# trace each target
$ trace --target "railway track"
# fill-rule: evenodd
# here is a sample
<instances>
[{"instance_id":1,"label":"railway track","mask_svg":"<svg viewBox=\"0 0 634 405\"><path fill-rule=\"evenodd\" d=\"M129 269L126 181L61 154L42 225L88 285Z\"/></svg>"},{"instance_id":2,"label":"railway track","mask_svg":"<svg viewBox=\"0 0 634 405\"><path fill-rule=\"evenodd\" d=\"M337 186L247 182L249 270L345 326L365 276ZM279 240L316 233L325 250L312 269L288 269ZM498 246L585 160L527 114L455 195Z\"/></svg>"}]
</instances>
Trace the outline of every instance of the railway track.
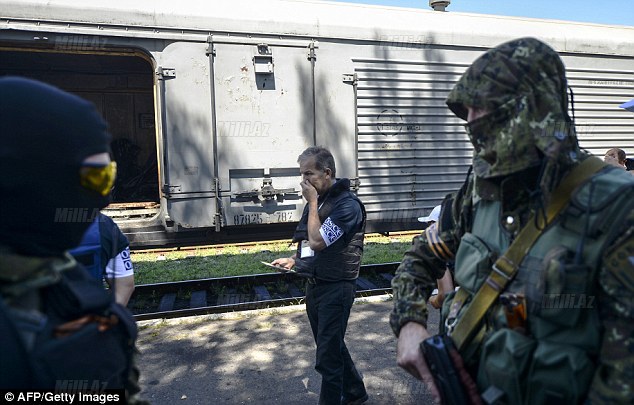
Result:
<instances>
[{"instance_id":1,"label":"railway track","mask_svg":"<svg viewBox=\"0 0 634 405\"><path fill-rule=\"evenodd\" d=\"M268 244L283 243L291 244L291 239L282 239L284 240L264 241L253 242L231 243L195 246L188 246L165 248L143 249L145 248L131 248L133 254L141 254L145 253L160 254L178 251L184 251L182 252L210 249L221 249L227 247L240 247L246 249L258 247L263 247ZM415 236L416 234L420 234L420 230L415 230L413 231L390 232L388 237L396 238L404 236ZM371 242L375 239L387 236L377 233L370 233L365 235L365 242Z\"/></svg>"},{"instance_id":2,"label":"railway track","mask_svg":"<svg viewBox=\"0 0 634 405\"><path fill-rule=\"evenodd\" d=\"M301 303L304 298L304 279L293 273L268 273L253 275L193 280L177 282L141 285L137 286L128 306L133 313L136 320L183 317L197 315L231 312L276 307ZM384 294L391 292L390 282L399 263L387 263L361 266L360 275L357 281L357 297Z\"/></svg>"}]
</instances>

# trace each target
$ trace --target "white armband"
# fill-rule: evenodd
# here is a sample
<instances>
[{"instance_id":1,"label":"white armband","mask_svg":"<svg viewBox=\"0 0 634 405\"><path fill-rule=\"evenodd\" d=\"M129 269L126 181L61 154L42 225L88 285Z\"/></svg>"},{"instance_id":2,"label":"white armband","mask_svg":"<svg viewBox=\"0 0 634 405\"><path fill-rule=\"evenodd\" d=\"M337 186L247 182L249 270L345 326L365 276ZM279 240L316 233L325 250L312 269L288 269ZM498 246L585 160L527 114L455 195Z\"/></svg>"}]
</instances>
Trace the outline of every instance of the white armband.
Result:
<instances>
[{"instance_id":1,"label":"white armband","mask_svg":"<svg viewBox=\"0 0 634 405\"><path fill-rule=\"evenodd\" d=\"M320 227L319 231L326 245L329 246L338 240L345 232L338 226L328 217Z\"/></svg>"},{"instance_id":2,"label":"white armband","mask_svg":"<svg viewBox=\"0 0 634 405\"><path fill-rule=\"evenodd\" d=\"M134 275L133 269L133 265L131 260L129 247L126 247L123 251L119 253L116 257L110 260L109 261L106 266L106 278L118 278L130 276Z\"/></svg>"}]
</instances>

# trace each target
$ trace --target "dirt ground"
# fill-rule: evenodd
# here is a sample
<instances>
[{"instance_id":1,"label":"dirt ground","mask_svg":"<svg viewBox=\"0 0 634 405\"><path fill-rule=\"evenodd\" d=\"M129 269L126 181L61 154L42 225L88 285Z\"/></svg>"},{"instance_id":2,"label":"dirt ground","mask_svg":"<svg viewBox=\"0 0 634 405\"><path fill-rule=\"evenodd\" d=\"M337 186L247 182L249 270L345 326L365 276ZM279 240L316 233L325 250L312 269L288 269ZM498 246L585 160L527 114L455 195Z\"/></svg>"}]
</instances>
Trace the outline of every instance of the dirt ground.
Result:
<instances>
[{"instance_id":1,"label":"dirt ground","mask_svg":"<svg viewBox=\"0 0 634 405\"><path fill-rule=\"evenodd\" d=\"M296 404L317 403L321 376L314 370L314 343L303 305L280 309L246 312L223 317L202 316L163 321L147 321L139 323L140 330L139 339L142 396L155 404ZM362 373L370 398L367 405L390 404L408 405L433 402L424 386L398 367L395 362L396 340L388 324L388 316L393 304L384 297L363 302L357 301L352 310L346 337L346 342L357 368ZM439 312L430 308L430 331L435 334Z\"/></svg>"}]
</instances>

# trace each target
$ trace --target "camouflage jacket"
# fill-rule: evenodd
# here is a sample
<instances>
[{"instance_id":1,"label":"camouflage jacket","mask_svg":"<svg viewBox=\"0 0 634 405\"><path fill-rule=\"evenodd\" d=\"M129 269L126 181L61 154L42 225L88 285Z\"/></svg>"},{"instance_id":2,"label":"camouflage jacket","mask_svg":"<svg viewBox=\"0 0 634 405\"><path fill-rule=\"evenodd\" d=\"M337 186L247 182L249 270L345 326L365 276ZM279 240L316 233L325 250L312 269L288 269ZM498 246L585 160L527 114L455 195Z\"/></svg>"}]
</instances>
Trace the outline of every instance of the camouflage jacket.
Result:
<instances>
[{"instance_id":1,"label":"camouflage jacket","mask_svg":"<svg viewBox=\"0 0 634 405\"><path fill-rule=\"evenodd\" d=\"M71 381L87 381L86 390L124 388L125 397L123 402L134 405L144 405L149 403L139 397L139 371L136 365L137 352L135 345L137 330L131 314L114 302L114 298L103 290L102 286L88 275L82 267L68 254L61 257L40 257L20 255L0 243L0 321L4 338L0 347L3 369L0 373L0 388L56 389ZM92 319L107 316L116 320L113 327L94 328ZM76 324L63 335L56 333L58 327ZM111 381L121 382L121 386L109 384L103 376L111 377ZM66 358L67 351L74 354ZM122 359L122 352L129 358Z\"/></svg>"},{"instance_id":2,"label":"camouflage jacket","mask_svg":"<svg viewBox=\"0 0 634 405\"><path fill-rule=\"evenodd\" d=\"M634 398L634 181L621 180L626 186L620 186L618 194L627 196L611 202L628 205L624 206L625 214L619 221L610 224L609 238L596 266L593 279L600 321L600 334L596 339L601 341L597 346L598 360L588 397L592 402L602 403L629 402ZM408 322L416 322L426 326L427 318L427 301L436 284L436 280L442 277L447 256L455 254L460 246L463 236L471 230L475 218L474 202L483 197L492 200L502 200L500 189L470 175L468 180L460 191L445 200L434 242L430 240L432 232L424 232L413 239L412 247L405 255L392 282L394 294L394 308L390 316L390 324L397 337L401 327ZM518 223L525 225L530 208L530 199L520 193L501 193L505 195L513 194L512 201L506 201L506 206L512 206L519 219ZM456 274L469 265L457 257L455 265ZM491 224L491 233L503 227ZM500 224L506 216L504 212L500 217ZM438 238L442 242L439 250Z\"/></svg>"}]
</instances>

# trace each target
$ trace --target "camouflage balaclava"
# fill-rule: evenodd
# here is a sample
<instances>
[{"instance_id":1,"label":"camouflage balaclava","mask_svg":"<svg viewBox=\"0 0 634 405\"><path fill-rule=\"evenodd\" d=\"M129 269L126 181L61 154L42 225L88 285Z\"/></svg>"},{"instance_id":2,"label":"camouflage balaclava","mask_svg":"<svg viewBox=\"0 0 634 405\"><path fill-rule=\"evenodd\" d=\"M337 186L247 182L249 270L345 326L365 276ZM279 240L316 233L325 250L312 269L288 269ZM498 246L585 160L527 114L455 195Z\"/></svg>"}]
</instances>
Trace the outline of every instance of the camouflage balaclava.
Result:
<instances>
[{"instance_id":1,"label":"camouflage balaclava","mask_svg":"<svg viewBox=\"0 0 634 405\"><path fill-rule=\"evenodd\" d=\"M0 79L0 174L0 192L2 196L0 204L0 245L8 246L17 253L32 256L59 256L67 249L77 246L95 214L109 203L109 197L80 186L80 169L82 161L88 156L109 151L110 136L107 132L105 123L92 104L80 98L43 83L23 78L9 77Z\"/></svg>"},{"instance_id":2,"label":"camouflage balaclava","mask_svg":"<svg viewBox=\"0 0 634 405\"><path fill-rule=\"evenodd\" d=\"M463 75L445 100L450 109L460 118L467 120L467 107L485 109L490 113L468 123L468 133L474 148L473 169L476 176L483 179L500 178L533 167L542 165L542 177L539 181L543 191L551 190L565 169L576 162L580 156L575 130L568 113L567 84L564 65L558 54L547 45L534 38L521 38L500 45L490 50L476 60Z\"/></svg>"}]
</instances>

